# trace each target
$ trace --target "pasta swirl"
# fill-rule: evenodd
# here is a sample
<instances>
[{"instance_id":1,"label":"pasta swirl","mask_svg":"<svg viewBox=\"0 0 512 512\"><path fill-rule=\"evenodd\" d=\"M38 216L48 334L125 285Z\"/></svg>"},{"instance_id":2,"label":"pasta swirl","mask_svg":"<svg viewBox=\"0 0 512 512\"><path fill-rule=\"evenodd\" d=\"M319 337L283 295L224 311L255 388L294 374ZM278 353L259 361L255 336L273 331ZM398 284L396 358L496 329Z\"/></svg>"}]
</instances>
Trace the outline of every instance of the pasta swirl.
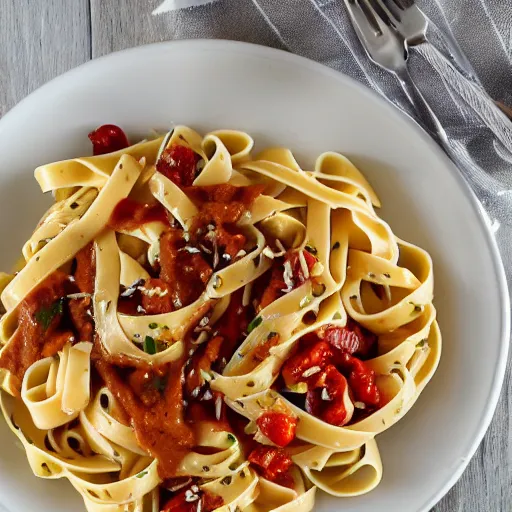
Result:
<instances>
[{"instance_id":1,"label":"pasta swirl","mask_svg":"<svg viewBox=\"0 0 512 512\"><path fill-rule=\"evenodd\" d=\"M83 498L89 512L193 510L197 512L306 512L312 510L319 490L341 498L367 493L379 484L384 470L375 438L407 414L436 370L441 355L441 337L434 309L432 260L426 251L396 237L388 224L375 213L381 202L365 177L346 157L332 151L319 155L313 169L303 169L288 148L268 148L254 154L254 140L242 131L218 130L202 136L187 126L178 126L166 135L119 149L105 134L127 141L122 129L109 125L90 133L95 155L43 165L34 172L42 192L52 191L56 199L22 249L23 260L17 273L0 275L1 300L5 311L0 321L0 406L10 428L22 443L33 472L41 478L67 478Z\"/></svg>"}]
</instances>

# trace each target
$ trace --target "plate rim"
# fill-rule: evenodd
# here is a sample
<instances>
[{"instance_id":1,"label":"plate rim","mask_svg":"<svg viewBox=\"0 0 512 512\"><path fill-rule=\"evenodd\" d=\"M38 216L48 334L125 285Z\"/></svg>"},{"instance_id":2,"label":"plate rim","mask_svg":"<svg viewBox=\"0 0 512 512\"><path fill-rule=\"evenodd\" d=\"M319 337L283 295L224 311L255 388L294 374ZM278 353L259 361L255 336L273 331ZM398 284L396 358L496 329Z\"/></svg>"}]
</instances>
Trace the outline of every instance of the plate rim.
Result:
<instances>
[{"instance_id":1,"label":"plate rim","mask_svg":"<svg viewBox=\"0 0 512 512\"><path fill-rule=\"evenodd\" d=\"M145 44L112 52L89 60L55 77L34 90L16 104L0 118L0 135L6 123L5 119L9 120L37 102L39 96L59 85L59 83L99 65L108 60L113 60L140 53L151 52L169 47L173 51L180 47L196 47L205 50L213 49L230 52L248 53L278 61L287 61L301 67L327 76L354 90L377 103L392 116L407 124L416 137L421 139L444 163L456 180L461 190L474 209L490 251L493 264L493 271L499 288L498 292L501 299L500 322L499 356L486 405L483 410L475 433L469 445L463 450L468 454L459 460L451 476L420 508L418 512L427 512L444 497L460 478L475 454L487 431L494 416L503 386L508 359L511 324L510 297L506 275L500 251L490 226L490 221L487 214L470 185L462 173L445 153L414 119L380 94L347 75L311 59L279 49L258 44L232 40L198 38L157 42Z\"/></svg>"}]
</instances>

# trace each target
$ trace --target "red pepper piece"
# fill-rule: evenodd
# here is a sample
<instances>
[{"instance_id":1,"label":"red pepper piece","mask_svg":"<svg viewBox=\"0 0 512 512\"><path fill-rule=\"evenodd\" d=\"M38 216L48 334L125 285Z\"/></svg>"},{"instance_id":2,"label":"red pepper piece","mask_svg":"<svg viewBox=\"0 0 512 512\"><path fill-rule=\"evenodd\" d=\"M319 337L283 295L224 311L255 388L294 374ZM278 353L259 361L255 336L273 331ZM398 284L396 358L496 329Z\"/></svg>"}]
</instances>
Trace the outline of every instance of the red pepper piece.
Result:
<instances>
[{"instance_id":1,"label":"red pepper piece","mask_svg":"<svg viewBox=\"0 0 512 512\"><path fill-rule=\"evenodd\" d=\"M334 425L339 426L344 424L347 418L347 411L343 399L345 391L347 387L347 379L332 365L328 365L321 374L315 374L316 382L311 381L307 384L309 389L306 398L306 411L314 416L319 418L328 423ZM327 391L327 400L321 395Z\"/></svg>"},{"instance_id":2,"label":"red pepper piece","mask_svg":"<svg viewBox=\"0 0 512 512\"><path fill-rule=\"evenodd\" d=\"M185 490L176 495L171 498L164 506L161 510L161 512L195 512L197 509L198 500L194 502L187 502L185 499Z\"/></svg>"},{"instance_id":3,"label":"red pepper piece","mask_svg":"<svg viewBox=\"0 0 512 512\"><path fill-rule=\"evenodd\" d=\"M264 446L259 446L250 453L248 459L251 464L255 465L263 477L271 481L287 487L293 487L293 479L289 473L289 470L293 462L287 453L283 449L274 447Z\"/></svg>"},{"instance_id":4,"label":"red pepper piece","mask_svg":"<svg viewBox=\"0 0 512 512\"><path fill-rule=\"evenodd\" d=\"M205 491L200 491L200 498L194 501L186 501L186 494L187 490L184 490L171 498L164 506L161 510L161 512L195 512L199 510L206 512L211 512L221 507L224 503L222 497Z\"/></svg>"},{"instance_id":5,"label":"red pepper piece","mask_svg":"<svg viewBox=\"0 0 512 512\"><path fill-rule=\"evenodd\" d=\"M164 150L156 165L156 170L164 175L180 187L191 186L195 178L196 168L196 155L192 149L174 143L171 147Z\"/></svg>"},{"instance_id":6,"label":"red pepper piece","mask_svg":"<svg viewBox=\"0 0 512 512\"><path fill-rule=\"evenodd\" d=\"M285 364L282 370L282 374L286 384L289 387L298 383L299 382L305 382L307 378L303 376L304 372L307 370L317 366L323 369L328 363L332 355L332 351L328 343L324 342L319 342L292 356Z\"/></svg>"},{"instance_id":7,"label":"red pepper piece","mask_svg":"<svg viewBox=\"0 0 512 512\"><path fill-rule=\"evenodd\" d=\"M93 155L101 155L117 151L125 148L131 145L130 144L126 135L122 129L115 125L107 124L99 127L95 130L89 133L88 136L93 145Z\"/></svg>"},{"instance_id":8,"label":"red pepper piece","mask_svg":"<svg viewBox=\"0 0 512 512\"><path fill-rule=\"evenodd\" d=\"M362 402L367 406L376 408L380 407L380 394L376 384L376 376L374 371L369 368L363 361L347 353L344 353L336 356L337 364L344 373L348 374L348 383L356 401Z\"/></svg>"},{"instance_id":9,"label":"red pepper piece","mask_svg":"<svg viewBox=\"0 0 512 512\"><path fill-rule=\"evenodd\" d=\"M287 414L276 412L265 412L257 419L257 424L263 434L275 444L281 447L287 446L290 443L295 439L297 423L297 419Z\"/></svg>"}]
</instances>

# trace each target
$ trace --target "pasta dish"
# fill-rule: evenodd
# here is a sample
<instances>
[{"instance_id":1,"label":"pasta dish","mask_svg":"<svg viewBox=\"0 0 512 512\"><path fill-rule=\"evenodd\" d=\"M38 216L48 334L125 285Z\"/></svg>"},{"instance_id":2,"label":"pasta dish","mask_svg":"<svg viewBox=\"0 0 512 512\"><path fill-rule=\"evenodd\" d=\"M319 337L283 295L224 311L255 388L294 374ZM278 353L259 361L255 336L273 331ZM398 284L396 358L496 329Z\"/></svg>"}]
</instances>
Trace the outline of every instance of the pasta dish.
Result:
<instances>
[{"instance_id":1,"label":"pasta dish","mask_svg":"<svg viewBox=\"0 0 512 512\"><path fill-rule=\"evenodd\" d=\"M398 238L375 211L381 202L361 172L343 155L330 151L319 155L313 169L302 169L290 150L282 148L254 149L253 139L243 131L219 130L204 135L180 125L166 135L131 145L120 127L105 124L89 134L94 155L43 165L34 171L42 192L52 192L55 200L23 247L21 260L12 274L0 273L1 302L0 339L1 408L6 421L22 444L34 475L51 479L66 478L81 495L89 512L240 512L306 512L312 510L318 489L341 498L370 492L381 482L382 465L375 437L406 415L436 370L442 348L434 307L432 263L427 251Z\"/></svg>"}]
</instances>

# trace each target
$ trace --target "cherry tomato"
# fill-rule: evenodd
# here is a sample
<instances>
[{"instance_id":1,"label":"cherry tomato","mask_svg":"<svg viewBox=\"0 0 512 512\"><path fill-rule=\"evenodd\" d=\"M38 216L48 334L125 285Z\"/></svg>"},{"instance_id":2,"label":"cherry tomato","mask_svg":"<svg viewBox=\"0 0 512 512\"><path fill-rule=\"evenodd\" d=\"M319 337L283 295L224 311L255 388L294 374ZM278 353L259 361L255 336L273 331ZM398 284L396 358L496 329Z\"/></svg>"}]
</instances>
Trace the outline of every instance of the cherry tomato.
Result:
<instances>
[{"instance_id":1,"label":"cherry tomato","mask_svg":"<svg viewBox=\"0 0 512 512\"><path fill-rule=\"evenodd\" d=\"M125 133L122 129L115 125L106 124L99 127L95 130L89 133L88 136L93 145L93 155L100 155L117 151L125 148L130 145Z\"/></svg>"}]
</instances>

